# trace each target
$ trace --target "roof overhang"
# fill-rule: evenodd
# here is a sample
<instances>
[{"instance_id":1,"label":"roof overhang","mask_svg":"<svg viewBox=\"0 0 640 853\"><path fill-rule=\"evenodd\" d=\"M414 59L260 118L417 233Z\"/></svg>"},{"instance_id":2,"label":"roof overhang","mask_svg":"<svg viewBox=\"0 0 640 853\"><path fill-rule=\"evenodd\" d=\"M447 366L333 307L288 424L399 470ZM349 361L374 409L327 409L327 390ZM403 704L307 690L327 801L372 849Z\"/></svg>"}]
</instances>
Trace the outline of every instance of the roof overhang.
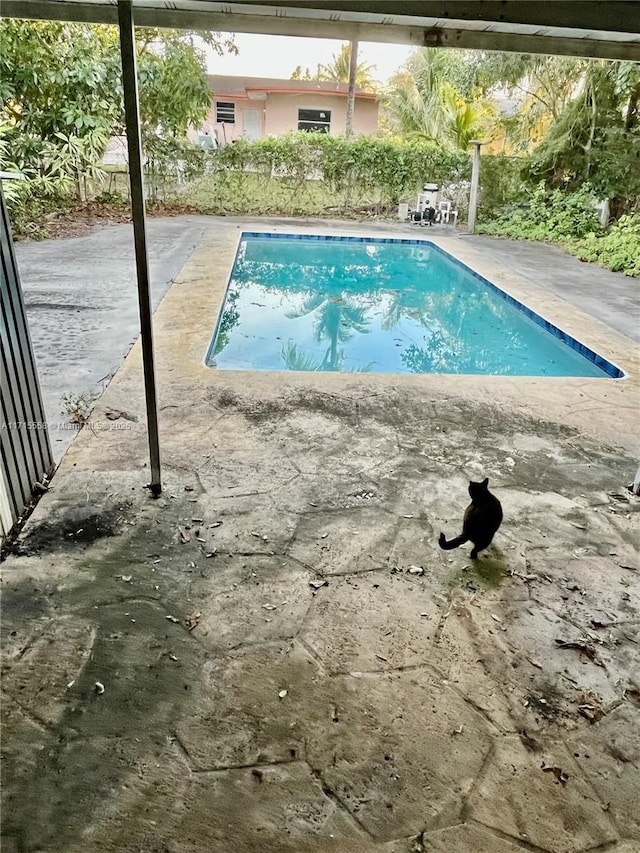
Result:
<instances>
[{"instance_id":1,"label":"roof overhang","mask_svg":"<svg viewBox=\"0 0 640 853\"><path fill-rule=\"evenodd\" d=\"M235 0L133 0L135 25L257 33L431 46L580 56L585 57L640 61L640 2L633 0L280 0L248 3ZM117 24L117 0L1 0L2 16Z\"/></svg>"},{"instance_id":2,"label":"roof overhang","mask_svg":"<svg viewBox=\"0 0 640 853\"><path fill-rule=\"evenodd\" d=\"M348 92L339 89L323 88L301 88L294 85L290 86L283 85L260 88L261 87L247 87L246 91L248 99L257 98L266 98L267 94L272 95L317 95L335 97L347 98ZM360 99L376 100L378 96L374 93L360 92L355 92L355 98Z\"/></svg>"}]
</instances>

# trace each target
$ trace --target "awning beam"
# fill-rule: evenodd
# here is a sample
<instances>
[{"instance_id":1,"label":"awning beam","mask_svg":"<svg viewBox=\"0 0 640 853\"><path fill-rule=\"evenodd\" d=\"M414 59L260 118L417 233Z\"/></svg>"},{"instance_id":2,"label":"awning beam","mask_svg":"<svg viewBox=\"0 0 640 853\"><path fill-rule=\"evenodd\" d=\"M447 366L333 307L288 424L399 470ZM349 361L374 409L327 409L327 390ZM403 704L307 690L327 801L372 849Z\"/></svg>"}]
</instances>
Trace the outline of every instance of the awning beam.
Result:
<instances>
[{"instance_id":1,"label":"awning beam","mask_svg":"<svg viewBox=\"0 0 640 853\"><path fill-rule=\"evenodd\" d=\"M556 0L549 2L522 0L351 0L264 0L252 3L235 0L134 0L133 7L136 25L234 32L243 32L388 43L562 55L619 60L640 61L640 2L622 2L618 0ZM117 9L112 0L0 0L4 16L100 23L117 23Z\"/></svg>"}]
</instances>

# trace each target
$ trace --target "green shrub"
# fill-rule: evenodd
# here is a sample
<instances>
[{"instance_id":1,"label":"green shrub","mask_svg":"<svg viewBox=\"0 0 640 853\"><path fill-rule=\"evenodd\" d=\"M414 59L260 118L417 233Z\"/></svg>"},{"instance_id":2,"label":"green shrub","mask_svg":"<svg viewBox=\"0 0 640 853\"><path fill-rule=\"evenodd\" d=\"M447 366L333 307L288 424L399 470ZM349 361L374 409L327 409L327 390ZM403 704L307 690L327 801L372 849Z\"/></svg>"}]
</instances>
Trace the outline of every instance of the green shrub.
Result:
<instances>
[{"instance_id":1,"label":"green shrub","mask_svg":"<svg viewBox=\"0 0 640 853\"><path fill-rule=\"evenodd\" d=\"M365 137L350 140L323 134L293 133L286 136L267 138L252 142L241 139L210 154L204 177L179 194L183 200L201 208L203 212L248 214L261 213L293 215L336 214L348 215L364 205L369 205L378 211L395 206L402 200L411 200L426 180L442 184L452 183L468 177L470 164L468 154L447 151L430 143L395 143L387 140Z\"/></svg>"},{"instance_id":2,"label":"green shrub","mask_svg":"<svg viewBox=\"0 0 640 853\"><path fill-rule=\"evenodd\" d=\"M534 240L559 243L568 251L586 261L592 261L614 271L618 271L630 276L640 276L640 213L624 216L606 232L601 228L594 206L595 197L588 183L576 192L568 193L556 190L550 192L540 183L531 195L526 205L512 205L504 208L498 216L491 221L479 224L477 232L515 239Z\"/></svg>"},{"instance_id":3,"label":"green shrub","mask_svg":"<svg viewBox=\"0 0 640 853\"><path fill-rule=\"evenodd\" d=\"M506 205L526 198L526 191L522 176L522 172L528 164L527 158L502 155L482 154L479 185L480 193L480 200L478 214L480 220L485 221L493 217Z\"/></svg>"},{"instance_id":4,"label":"green shrub","mask_svg":"<svg viewBox=\"0 0 640 853\"><path fill-rule=\"evenodd\" d=\"M149 198L156 201L165 199L178 180L192 180L203 173L207 163L207 153L189 140L154 133L143 135L143 150L145 158L144 171L145 185Z\"/></svg>"},{"instance_id":5,"label":"green shrub","mask_svg":"<svg viewBox=\"0 0 640 853\"><path fill-rule=\"evenodd\" d=\"M605 233L591 233L582 239L566 246L568 250L582 260L594 262L614 271L622 272L626 275L640 277L640 212L632 215L625 215Z\"/></svg>"},{"instance_id":6,"label":"green shrub","mask_svg":"<svg viewBox=\"0 0 640 853\"><path fill-rule=\"evenodd\" d=\"M595 199L589 185L585 184L581 189L573 193L564 193L559 190L548 191L542 182L532 192L527 203L507 207L492 221L479 225L478 232L517 239L525 239L552 242L580 239L600 228L598 217L594 205Z\"/></svg>"},{"instance_id":7,"label":"green shrub","mask_svg":"<svg viewBox=\"0 0 640 853\"><path fill-rule=\"evenodd\" d=\"M4 181L3 189L14 233L30 236L37 239L48 235L37 222L47 215L68 209L80 187L86 192L87 180L92 176L76 147L77 139L70 140L58 134L55 142L39 139L35 136L26 134L18 135L7 125L0 125L0 169L20 174L23 179Z\"/></svg>"},{"instance_id":8,"label":"green shrub","mask_svg":"<svg viewBox=\"0 0 640 853\"><path fill-rule=\"evenodd\" d=\"M3 190L13 231L17 235L28 236L34 239L42 239L48 236L46 231L39 223L49 214L55 214L68 209L73 201L72 184L64 178L55 178L31 175L25 170L21 173L27 175L25 180L3 181Z\"/></svg>"}]
</instances>

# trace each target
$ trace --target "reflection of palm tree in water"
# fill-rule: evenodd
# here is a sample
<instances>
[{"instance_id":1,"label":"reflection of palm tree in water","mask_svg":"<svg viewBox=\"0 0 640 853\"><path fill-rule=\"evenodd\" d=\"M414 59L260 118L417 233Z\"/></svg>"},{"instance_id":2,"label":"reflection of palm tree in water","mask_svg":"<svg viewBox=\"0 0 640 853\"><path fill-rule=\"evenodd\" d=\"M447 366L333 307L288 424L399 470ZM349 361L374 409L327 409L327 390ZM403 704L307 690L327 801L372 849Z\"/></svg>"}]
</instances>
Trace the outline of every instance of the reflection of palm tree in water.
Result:
<instances>
[{"instance_id":1,"label":"reflection of palm tree in water","mask_svg":"<svg viewBox=\"0 0 640 853\"><path fill-rule=\"evenodd\" d=\"M397 290L387 309L381 323L381 328L385 331L391 331L404 319L408 319L418 323L429 330L434 326L434 314L428 294Z\"/></svg>"},{"instance_id":2,"label":"reflection of palm tree in water","mask_svg":"<svg viewBox=\"0 0 640 853\"><path fill-rule=\"evenodd\" d=\"M412 291L397 291L386 312L382 322L382 328L387 331L391 331L403 320L410 320L422 326L428 333L427 346L421 347L414 343L410 343L400 356L402 363L411 373L421 373L436 372L442 369L452 360L460 357L461 341L460 328L464 318L459 309L456 293L452 290L438 292L430 291L419 293Z\"/></svg>"},{"instance_id":3,"label":"reflection of palm tree in water","mask_svg":"<svg viewBox=\"0 0 640 853\"><path fill-rule=\"evenodd\" d=\"M353 300L343 294L334 296L318 293L306 297L299 309L287 313L287 318L296 319L316 312L315 329L315 337L318 342L328 339L329 345L324 356L320 362L300 351L295 343L290 341L282 350L282 355L288 369L296 370L341 371L344 358L344 349L340 345L350 340L356 333L363 334L368 333L368 320L366 316L366 309L357 306ZM366 365L361 371L370 369L372 365Z\"/></svg>"}]
</instances>

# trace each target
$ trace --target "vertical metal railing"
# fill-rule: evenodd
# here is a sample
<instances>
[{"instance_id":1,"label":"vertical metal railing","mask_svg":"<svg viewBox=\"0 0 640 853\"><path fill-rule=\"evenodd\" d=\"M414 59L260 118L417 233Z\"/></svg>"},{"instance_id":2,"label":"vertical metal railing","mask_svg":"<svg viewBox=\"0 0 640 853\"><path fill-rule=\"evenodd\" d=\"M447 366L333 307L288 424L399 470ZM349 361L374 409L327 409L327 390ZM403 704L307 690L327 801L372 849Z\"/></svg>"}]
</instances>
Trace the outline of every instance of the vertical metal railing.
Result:
<instances>
[{"instance_id":1,"label":"vertical metal railing","mask_svg":"<svg viewBox=\"0 0 640 853\"><path fill-rule=\"evenodd\" d=\"M6 536L32 500L34 484L53 471L54 464L22 293L9 222L0 179L0 269L1 281L0 306L0 542Z\"/></svg>"}]
</instances>

